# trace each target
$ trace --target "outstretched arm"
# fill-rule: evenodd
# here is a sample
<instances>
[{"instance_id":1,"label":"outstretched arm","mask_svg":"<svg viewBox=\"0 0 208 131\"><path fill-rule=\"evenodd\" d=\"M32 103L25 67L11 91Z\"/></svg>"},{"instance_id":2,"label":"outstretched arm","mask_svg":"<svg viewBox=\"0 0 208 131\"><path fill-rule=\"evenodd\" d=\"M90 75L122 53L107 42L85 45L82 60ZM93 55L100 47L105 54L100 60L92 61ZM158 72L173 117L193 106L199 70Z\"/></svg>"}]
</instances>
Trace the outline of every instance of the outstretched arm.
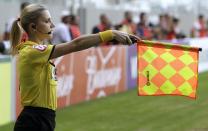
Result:
<instances>
[{"instance_id":1,"label":"outstretched arm","mask_svg":"<svg viewBox=\"0 0 208 131\"><path fill-rule=\"evenodd\" d=\"M123 44L127 44L128 45L133 44L131 40L131 38L136 39L134 40L139 40L139 38L133 35L132 35L122 32L114 30L108 30L110 31L105 31L100 33L88 35L85 35L77 38L67 43L60 44L56 45L56 46L52 54L51 55L50 59L56 58L70 53L86 49L94 46L98 44L98 43L107 42L112 40L116 40L121 43Z\"/></svg>"}]
</instances>

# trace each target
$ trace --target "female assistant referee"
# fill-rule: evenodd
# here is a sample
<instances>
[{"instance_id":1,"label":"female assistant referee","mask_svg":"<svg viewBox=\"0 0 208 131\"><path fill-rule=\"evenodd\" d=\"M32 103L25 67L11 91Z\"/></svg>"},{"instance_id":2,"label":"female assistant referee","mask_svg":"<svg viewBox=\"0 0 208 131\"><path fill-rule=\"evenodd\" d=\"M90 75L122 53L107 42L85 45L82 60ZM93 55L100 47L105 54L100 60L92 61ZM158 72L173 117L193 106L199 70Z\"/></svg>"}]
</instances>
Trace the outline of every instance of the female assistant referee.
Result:
<instances>
[{"instance_id":1,"label":"female assistant referee","mask_svg":"<svg viewBox=\"0 0 208 131\"><path fill-rule=\"evenodd\" d=\"M114 30L110 30L98 33L98 34L87 35L79 37L69 42L56 45L45 45L42 43L46 40L51 38L54 26L49 12L44 6L36 4L31 4L24 9L21 14L19 19L15 20L13 24L11 34L12 51L13 55L17 55L18 61L19 80L20 84L21 103L23 107L23 109L16 122L14 127L14 131L54 131L55 127L55 111L57 107L56 84L56 80L55 75L53 69L54 67L50 60L70 53L86 49L94 46L98 43L107 42L112 40L116 40L121 43L130 45L132 44L131 37L135 40L139 40L138 37ZM28 40L21 43L21 37L23 32L26 32L28 35Z\"/></svg>"}]
</instances>

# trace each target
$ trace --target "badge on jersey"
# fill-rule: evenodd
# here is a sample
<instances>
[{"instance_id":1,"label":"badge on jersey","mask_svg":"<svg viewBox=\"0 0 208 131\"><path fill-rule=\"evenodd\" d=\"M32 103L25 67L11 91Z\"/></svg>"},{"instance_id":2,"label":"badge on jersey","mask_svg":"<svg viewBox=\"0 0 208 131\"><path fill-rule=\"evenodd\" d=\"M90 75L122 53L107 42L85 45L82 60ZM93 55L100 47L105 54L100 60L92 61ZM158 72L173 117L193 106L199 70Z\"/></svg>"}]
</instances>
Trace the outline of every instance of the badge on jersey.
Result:
<instances>
[{"instance_id":1,"label":"badge on jersey","mask_svg":"<svg viewBox=\"0 0 208 131\"><path fill-rule=\"evenodd\" d=\"M47 47L47 45L33 45L33 48L39 50L40 51L44 51Z\"/></svg>"},{"instance_id":2,"label":"badge on jersey","mask_svg":"<svg viewBox=\"0 0 208 131\"><path fill-rule=\"evenodd\" d=\"M52 79L56 81L57 81L57 71L56 67L52 66Z\"/></svg>"},{"instance_id":3,"label":"badge on jersey","mask_svg":"<svg viewBox=\"0 0 208 131\"><path fill-rule=\"evenodd\" d=\"M50 62L52 69L51 67L52 73L51 71L52 75L52 79L56 81L57 81L57 69L54 64L54 63L50 61L49 64Z\"/></svg>"}]
</instances>

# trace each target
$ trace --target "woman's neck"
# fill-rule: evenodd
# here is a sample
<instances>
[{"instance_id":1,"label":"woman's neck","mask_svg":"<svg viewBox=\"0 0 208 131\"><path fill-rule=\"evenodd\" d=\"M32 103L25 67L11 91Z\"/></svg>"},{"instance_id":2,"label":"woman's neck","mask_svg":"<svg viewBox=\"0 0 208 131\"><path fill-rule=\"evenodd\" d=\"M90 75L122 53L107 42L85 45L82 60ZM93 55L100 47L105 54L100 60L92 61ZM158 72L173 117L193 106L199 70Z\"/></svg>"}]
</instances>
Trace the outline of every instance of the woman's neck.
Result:
<instances>
[{"instance_id":1,"label":"woman's neck","mask_svg":"<svg viewBox=\"0 0 208 131\"><path fill-rule=\"evenodd\" d=\"M28 40L39 44L43 43L43 41L39 39L38 38L31 35L32 36L29 36Z\"/></svg>"}]
</instances>

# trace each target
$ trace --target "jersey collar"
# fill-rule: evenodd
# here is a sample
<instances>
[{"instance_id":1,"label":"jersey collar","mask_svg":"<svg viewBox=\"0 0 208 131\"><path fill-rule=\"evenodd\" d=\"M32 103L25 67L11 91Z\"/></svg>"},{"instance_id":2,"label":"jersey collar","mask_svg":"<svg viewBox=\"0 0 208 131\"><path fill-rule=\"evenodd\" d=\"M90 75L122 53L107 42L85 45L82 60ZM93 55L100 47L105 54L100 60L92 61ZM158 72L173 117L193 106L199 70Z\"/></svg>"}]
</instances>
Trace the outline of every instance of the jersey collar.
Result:
<instances>
[{"instance_id":1,"label":"jersey collar","mask_svg":"<svg viewBox=\"0 0 208 131\"><path fill-rule=\"evenodd\" d=\"M28 41L30 40L23 42L18 45L17 46L18 51L20 49L21 49L26 46L31 46L39 44L32 41Z\"/></svg>"}]
</instances>

